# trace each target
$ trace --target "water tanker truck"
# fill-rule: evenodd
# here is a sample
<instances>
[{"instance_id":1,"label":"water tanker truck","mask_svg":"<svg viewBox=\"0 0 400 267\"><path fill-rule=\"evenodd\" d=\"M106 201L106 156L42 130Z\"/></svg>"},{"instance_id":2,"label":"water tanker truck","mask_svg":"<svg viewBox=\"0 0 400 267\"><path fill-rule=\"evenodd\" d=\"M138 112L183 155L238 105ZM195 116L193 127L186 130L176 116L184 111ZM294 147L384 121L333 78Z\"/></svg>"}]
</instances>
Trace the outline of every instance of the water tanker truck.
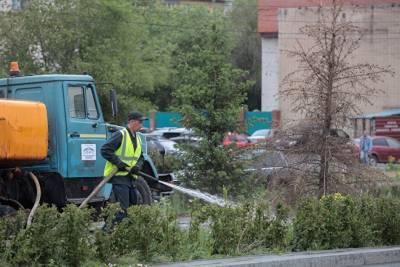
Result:
<instances>
[{"instance_id":1,"label":"water tanker truck","mask_svg":"<svg viewBox=\"0 0 400 267\"><path fill-rule=\"evenodd\" d=\"M41 191L41 202L53 204L60 208L69 203L79 204L87 197L102 179L105 161L100 154L100 149L113 132L118 131L122 127L105 122L96 88L96 83L90 75L61 75L57 74L20 76L17 67L14 62L10 77L0 79L0 215L6 215L22 208L31 209L35 201L37 190L30 174L34 174L39 182ZM149 203L156 197L172 190L152 179L140 178L137 183L138 194L140 203ZM168 181L172 180L172 176L158 174L154 165L147 153L147 148L144 136L140 135L142 139L144 160L143 172L157 179ZM92 204L101 205L108 200L112 200L112 184L106 184L98 194L91 200ZM115 91L111 89L112 100L113 113L116 113L116 96Z\"/></svg>"}]
</instances>

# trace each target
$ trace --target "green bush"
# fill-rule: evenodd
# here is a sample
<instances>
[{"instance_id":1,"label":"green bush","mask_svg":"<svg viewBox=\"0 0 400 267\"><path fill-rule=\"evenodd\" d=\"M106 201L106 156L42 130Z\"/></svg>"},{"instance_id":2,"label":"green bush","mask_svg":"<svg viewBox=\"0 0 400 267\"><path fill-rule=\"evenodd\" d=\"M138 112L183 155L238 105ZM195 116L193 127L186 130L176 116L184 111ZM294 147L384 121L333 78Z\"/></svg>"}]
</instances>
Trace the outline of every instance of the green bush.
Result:
<instances>
[{"instance_id":1,"label":"green bush","mask_svg":"<svg viewBox=\"0 0 400 267\"><path fill-rule=\"evenodd\" d=\"M69 266L80 266L80 263L93 256L94 252L91 248L91 234L89 230L89 227L91 223L91 218L92 210L88 209L80 209L74 205L68 205L60 215L58 223L58 241L56 244L58 248L56 255L56 260Z\"/></svg>"},{"instance_id":2,"label":"green bush","mask_svg":"<svg viewBox=\"0 0 400 267\"><path fill-rule=\"evenodd\" d=\"M56 254L57 245L56 244L59 237L57 236L58 228L59 213L55 207L40 206L35 215L34 222L29 228L21 230L18 234L12 247L12 253L14 254L11 260L12 264L20 265L37 264L47 264L55 260L52 256Z\"/></svg>"},{"instance_id":3,"label":"green bush","mask_svg":"<svg viewBox=\"0 0 400 267\"><path fill-rule=\"evenodd\" d=\"M359 198L335 194L324 197L320 200L312 199L308 199L301 203L293 223L293 240L292 244L294 250L323 249L358 247L378 245L393 245L400 244L400 216L398 213L400 206L400 200L391 198L379 198L363 197Z\"/></svg>"},{"instance_id":4,"label":"green bush","mask_svg":"<svg viewBox=\"0 0 400 267\"><path fill-rule=\"evenodd\" d=\"M185 245L182 252L181 257L183 259L190 259L207 258L211 257L212 253L213 245L213 240L210 235L208 230L201 226L209 220L208 206L201 205L199 201L194 201L191 207L190 212L190 225L185 237Z\"/></svg>"},{"instance_id":5,"label":"green bush","mask_svg":"<svg viewBox=\"0 0 400 267\"><path fill-rule=\"evenodd\" d=\"M380 198L376 200L376 209L375 213L373 217L365 217L371 219L379 237L380 244L385 245L396 245L400 244L400 212L399 214L400 206L400 200L392 198Z\"/></svg>"},{"instance_id":6,"label":"green bush","mask_svg":"<svg viewBox=\"0 0 400 267\"><path fill-rule=\"evenodd\" d=\"M7 260L13 265L31 265L50 264L72 266L79 266L82 261L91 256L92 252L89 247L89 233L88 228L90 221L90 210L81 210L72 205L66 207L63 213L59 213L55 207L41 206L35 215L34 221L30 227L20 230L12 242L10 249L10 256Z\"/></svg>"},{"instance_id":7,"label":"green bush","mask_svg":"<svg viewBox=\"0 0 400 267\"><path fill-rule=\"evenodd\" d=\"M13 255L11 247L14 243L17 236L20 231L25 228L27 219L27 215L24 211L19 211L15 217L7 217L0 219L0 259L1 259L0 263L2 266L6 264L6 262L12 259Z\"/></svg>"},{"instance_id":8,"label":"green bush","mask_svg":"<svg viewBox=\"0 0 400 267\"><path fill-rule=\"evenodd\" d=\"M262 249L267 250L283 248L285 237L287 233L287 211L280 205L275 216L271 216L268 212L268 207L262 203L257 203L253 204L246 204L237 206L219 207L210 207L211 234L213 241L213 253L217 254L236 255L245 253L257 249Z\"/></svg>"},{"instance_id":9,"label":"green bush","mask_svg":"<svg viewBox=\"0 0 400 267\"><path fill-rule=\"evenodd\" d=\"M101 217L103 217L105 224L102 229L98 229L95 233L95 239L94 246L96 250L96 255L101 261L105 262L109 262L115 257L120 255L116 247L114 235L114 225L113 221L117 212L120 212L121 210L120 206L116 202L107 206L102 212Z\"/></svg>"},{"instance_id":10,"label":"green bush","mask_svg":"<svg viewBox=\"0 0 400 267\"><path fill-rule=\"evenodd\" d=\"M113 235L113 242L117 251L120 255L128 255L136 252L140 260L150 261L154 257L162 254L166 257L173 259L177 257L181 243L182 237L182 233L178 225L176 215L170 207L165 207L165 203L148 206L133 206L129 208L127 216L117 227Z\"/></svg>"},{"instance_id":11,"label":"green bush","mask_svg":"<svg viewBox=\"0 0 400 267\"><path fill-rule=\"evenodd\" d=\"M276 208L275 217L270 222L269 228L267 229L265 237L265 247L270 248L280 249L284 249L288 246L287 239L289 229L288 222L288 209L279 203Z\"/></svg>"},{"instance_id":12,"label":"green bush","mask_svg":"<svg viewBox=\"0 0 400 267\"><path fill-rule=\"evenodd\" d=\"M257 201L223 207L201 205L199 201L192 202L189 209L191 218L189 228L179 227L176 212L171 200L167 199L151 206L133 206L128 209L127 217L119 224L113 224L116 212L120 211L119 205L110 205L101 213L105 220L105 225L102 229L92 230L91 210L87 209L81 210L75 206L67 206L61 214L55 207L41 206L35 215L32 225L26 228L27 213L20 212L15 216L0 219L0 266L35 266L40 265L63 266L95 266L103 263L130 264L144 262L160 262L206 258L222 255L240 255L272 251L326 249L384 245L400 245L400 200L393 198L351 197L335 194L318 199L307 199L301 202L292 223L288 222L288 210L279 204L273 213L264 202Z\"/></svg>"}]
</instances>

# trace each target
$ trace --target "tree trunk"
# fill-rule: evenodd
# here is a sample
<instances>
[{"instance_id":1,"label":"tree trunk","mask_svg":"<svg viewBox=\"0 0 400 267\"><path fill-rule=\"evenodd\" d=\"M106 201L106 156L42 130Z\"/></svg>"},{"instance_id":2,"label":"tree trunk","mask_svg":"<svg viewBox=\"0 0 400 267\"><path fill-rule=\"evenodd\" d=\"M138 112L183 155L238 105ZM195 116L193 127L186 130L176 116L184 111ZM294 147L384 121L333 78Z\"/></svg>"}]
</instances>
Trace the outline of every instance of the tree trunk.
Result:
<instances>
[{"instance_id":1,"label":"tree trunk","mask_svg":"<svg viewBox=\"0 0 400 267\"><path fill-rule=\"evenodd\" d=\"M327 188L327 177L329 169L329 163L327 155L327 150L326 137L323 142L322 148L320 152L320 167L319 178L318 197L320 198L326 194Z\"/></svg>"}]
</instances>

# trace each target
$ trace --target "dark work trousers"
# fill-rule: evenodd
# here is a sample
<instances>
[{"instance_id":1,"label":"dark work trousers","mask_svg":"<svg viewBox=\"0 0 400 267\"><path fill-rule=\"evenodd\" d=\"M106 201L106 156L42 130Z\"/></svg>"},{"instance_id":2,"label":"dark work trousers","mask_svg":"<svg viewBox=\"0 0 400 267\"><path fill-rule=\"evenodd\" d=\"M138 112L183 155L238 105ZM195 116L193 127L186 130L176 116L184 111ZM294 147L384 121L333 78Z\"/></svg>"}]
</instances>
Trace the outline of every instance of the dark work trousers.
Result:
<instances>
[{"instance_id":1,"label":"dark work trousers","mask_svg":"<svg viewBox=\"0 0 400 267\"><path fill-rule=\"evenodd\" d=\"M115 197L116 203L118 201L123 211L117 213L114 222L118 223L123 220L126 216L126 210L131 206L137 204L137 199L136 188L135 183L132 177L129 176L125 177L114 177L112 181L113 185L113 192Z\"/></svg>"},{"instance_id":2,"label":"dark work trousers","mask_svg":"<svg viewBox=\"0 0 400 267\"><path fill-rule=\"evenodd\" d=\"M114 186L113 184L113 189L116 200L116 202L119 202L122 209L126 210L129 207L133 205L137 204L137 196L135 187L131 185L119 184L115 184Z\"/></svg>"}]
</instances>

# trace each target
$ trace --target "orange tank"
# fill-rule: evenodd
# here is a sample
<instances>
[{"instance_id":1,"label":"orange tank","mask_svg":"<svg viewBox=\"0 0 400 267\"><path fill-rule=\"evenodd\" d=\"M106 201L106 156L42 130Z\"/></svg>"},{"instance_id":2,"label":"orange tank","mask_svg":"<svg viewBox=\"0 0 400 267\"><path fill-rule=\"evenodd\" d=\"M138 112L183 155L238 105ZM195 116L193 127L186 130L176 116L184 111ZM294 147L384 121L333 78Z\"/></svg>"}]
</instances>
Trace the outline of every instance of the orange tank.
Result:
<instances>
[{"instance_id":1,"label":"orange tank","mask_svg":"<svg viewBox=\"0 0 400 267\"><path fill-rule=\"evenodd\" d=\"M41 160L46 159L48 147L48 128L47 111L45 105L39 102L32 102L0 99L0 162L20 160Z\"/></svg>"}]
</instances>

